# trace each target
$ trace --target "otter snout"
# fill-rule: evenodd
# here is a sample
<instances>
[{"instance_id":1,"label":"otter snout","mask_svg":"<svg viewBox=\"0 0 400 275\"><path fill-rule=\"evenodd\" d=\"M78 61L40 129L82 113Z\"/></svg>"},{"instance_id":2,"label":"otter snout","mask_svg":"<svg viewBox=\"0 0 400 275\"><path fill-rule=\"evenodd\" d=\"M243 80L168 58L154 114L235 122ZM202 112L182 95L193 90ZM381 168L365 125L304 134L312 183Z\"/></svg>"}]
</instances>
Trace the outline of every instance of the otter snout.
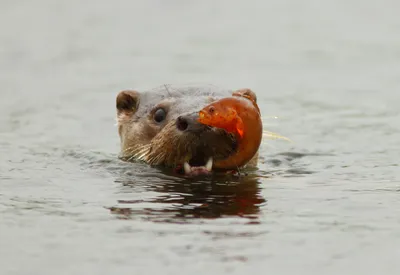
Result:
<instances>
[{"instance_id":1,"label":"otter snout","mask_svg":"<svg viewBox=\"0 0 400 275\"><path fill-rule=\"evenodd\" d=\"M200 133L210 127L201 124L198 120L199 117L197 112L193 113L179 116L176 120L176 126L179 131L185 132Z\"/></svg>"}]
</instances>

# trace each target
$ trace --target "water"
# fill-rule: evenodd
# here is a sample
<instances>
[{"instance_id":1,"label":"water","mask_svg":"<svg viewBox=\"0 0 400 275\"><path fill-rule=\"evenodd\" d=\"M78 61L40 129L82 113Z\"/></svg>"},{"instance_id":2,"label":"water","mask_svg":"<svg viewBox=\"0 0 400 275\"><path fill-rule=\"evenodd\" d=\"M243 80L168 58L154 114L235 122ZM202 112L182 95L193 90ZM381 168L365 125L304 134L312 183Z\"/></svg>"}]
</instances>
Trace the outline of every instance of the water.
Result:
<instances>
[{"instance_id":1,"label":"water","mask_svg":"<svg viewBox=\"0 0 400 275\"><path fill-rule=\"evenodd\" d=\"M397 1L332 1L210 1L21 1L1 1L0 8L0 84L2 97L0 101L0 274L181 274L205 272L209 274L246 274L250 272L281 274L398 274L400 267L400 172L398 159L400 152L400 20L398 16L400 5ZM119 142L115 125L115 98L118 91L127 88L147 89L166 83L209 83L232 89L246 87L257 91L266 129L288 137L293 141L265 140L262 145L260 169L243 178L180 179L169 173L138 164L126 164L117 159Z\"/></svg>"}]
</instances>

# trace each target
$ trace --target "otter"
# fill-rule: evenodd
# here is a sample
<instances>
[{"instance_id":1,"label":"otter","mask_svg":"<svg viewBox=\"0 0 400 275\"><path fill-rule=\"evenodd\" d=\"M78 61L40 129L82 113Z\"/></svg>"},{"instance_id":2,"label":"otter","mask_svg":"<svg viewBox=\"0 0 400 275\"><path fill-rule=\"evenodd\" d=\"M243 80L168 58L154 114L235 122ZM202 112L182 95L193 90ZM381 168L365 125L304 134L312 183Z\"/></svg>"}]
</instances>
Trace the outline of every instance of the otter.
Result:
<instances>
[{"instance_id":1,"label":"otter","mask_svg":"<svg viewBox=\"0 0 400 275\"><path fill-rule=\"evenodd\" d=\"M119 157L126 161L142 161L150 165L170 167L187 175L208 174L212 172L214 161L223 160L234 154L237 147L236 137L222 129L203 125L198 122L198 112L207 105L219 99L239 93L245 93L252 96L256 101L256 94L249 89L232 90L219 88L212 85L200 86L179 86L163 85L153 89L141 92L134 90L121 90L116 97L117 123L121 149ZM258 151L246 165L239 168L246 166L253 166L257 165Z\"/></svg>"}]
</instances>

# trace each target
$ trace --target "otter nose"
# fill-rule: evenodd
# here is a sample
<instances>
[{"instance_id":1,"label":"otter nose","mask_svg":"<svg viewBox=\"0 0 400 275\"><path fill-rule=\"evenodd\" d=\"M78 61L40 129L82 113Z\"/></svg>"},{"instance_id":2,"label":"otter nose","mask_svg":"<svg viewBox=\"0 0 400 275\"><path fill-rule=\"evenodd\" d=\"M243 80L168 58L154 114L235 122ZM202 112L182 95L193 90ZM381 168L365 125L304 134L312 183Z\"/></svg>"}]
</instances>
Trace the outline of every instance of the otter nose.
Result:
<instances>
[{"instance_id":1,"label":"otter nose","mask_svg":"<svg viewBox=\"0 0 400 275\"><path fill-rule=\"evenodd\" d=\"M198 122L198 114L196 113L191 113L193 114L186 115L182 115L177 118L176 122L176 126L178 130L182 131L199 132L204 130L206 126Z\"/></svg>"},{"instance_id":2,"label":"otter nose","mask_svg":"<svg viewBox=\"0 0 400 275\"><path fill-rule=\"evenodd\" d=\"M187 117L183 116L179 116L176 123L177 127L180 131L185 131L188 127L188 121Z\"/></svg>"}]
</instances>

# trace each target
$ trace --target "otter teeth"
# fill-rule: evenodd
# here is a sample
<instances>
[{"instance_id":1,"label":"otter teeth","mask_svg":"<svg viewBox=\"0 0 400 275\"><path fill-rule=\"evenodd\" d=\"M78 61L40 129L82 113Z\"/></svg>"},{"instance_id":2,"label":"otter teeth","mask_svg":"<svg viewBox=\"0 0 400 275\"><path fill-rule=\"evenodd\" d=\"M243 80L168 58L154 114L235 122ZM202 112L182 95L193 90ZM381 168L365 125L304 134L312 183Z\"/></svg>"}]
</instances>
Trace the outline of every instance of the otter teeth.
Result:
<instances>
[{"instance_id":1,"label":"otter teeth","mask_svg":"<svg viewBox=\"0 0 400 275\"><path fill-rule=\"evenodd\" d=\"M208 171L212 171L213 162L213 158L211 157L210 157L207 162L205 166Z\"/></svg>"},{"instance_id":2,"label":"otter teeth","mask_svg":"<svg viewBox=\"0 0 400 275\"><path fill-rule=\"evenodd\" d=\"M192 173L191 172L191 167L189 163L187 162L185 162L184 165L184 169L186 174Z\"/></svg>"},{"instance_id":3,"label":"otter teeth","mask_svg":"<svg viewBox=\"0 0 400 275\"><path fill-rule=\"evenodd\" d=\"M184 168L185 174L190 175L190 174L203 173L207 171L207 172L211 172L212 170L213 163L213 159L214 158L210 157L205 165L206 166L195 166L193 167L186 161L183 166Z\"/></svg>"}]
</instances>

